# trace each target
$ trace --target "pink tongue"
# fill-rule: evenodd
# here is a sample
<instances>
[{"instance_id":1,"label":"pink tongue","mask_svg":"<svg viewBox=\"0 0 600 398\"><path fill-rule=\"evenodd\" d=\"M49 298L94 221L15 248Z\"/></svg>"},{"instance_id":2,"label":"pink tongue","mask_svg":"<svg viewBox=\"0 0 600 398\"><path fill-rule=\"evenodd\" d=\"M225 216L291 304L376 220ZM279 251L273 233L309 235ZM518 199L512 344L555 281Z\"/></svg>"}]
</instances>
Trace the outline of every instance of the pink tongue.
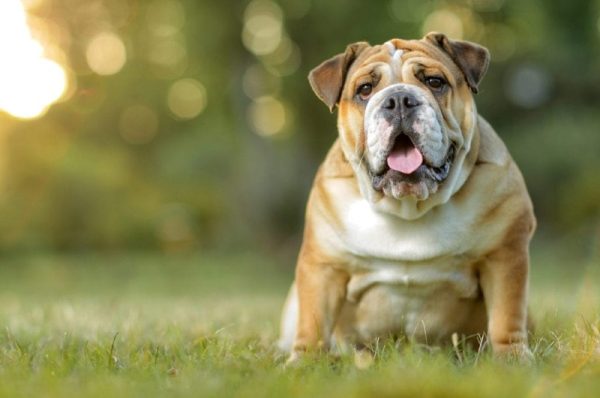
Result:
<instances>
[{"instance_id":1,"label":"pink tongue","mask_svg":"<svg viewBox=\"0 0 600 398\"><path fill-rule=\"evenodd\" d=\"M411 174L419 168L423 162L423 157L419 150L414 146L406 136L406 139L400 138L394 147L387 159L387 163L390 168L405 174Z\"/></svg>"}]
</instances>

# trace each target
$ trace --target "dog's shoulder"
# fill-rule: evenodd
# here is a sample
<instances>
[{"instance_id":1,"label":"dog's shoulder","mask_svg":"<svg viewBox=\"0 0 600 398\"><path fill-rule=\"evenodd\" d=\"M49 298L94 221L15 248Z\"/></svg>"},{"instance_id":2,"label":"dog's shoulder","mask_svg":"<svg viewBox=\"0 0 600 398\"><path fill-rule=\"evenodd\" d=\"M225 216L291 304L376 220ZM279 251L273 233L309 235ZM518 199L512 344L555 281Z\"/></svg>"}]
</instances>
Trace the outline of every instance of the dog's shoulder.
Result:
<instances>
[{"instance_id":1,"label":"dog's shoulder","mask_svg":"<svg viewBox=\"0 0 600 398\"><path fill-rule=\"evenodd\" d=\"M485 202L482 223L490 223L495 219L514 220L515 228L520 225L527 230L527 236L535 229L536 222L532 204L522 173L511 156L505 144L488 122L480 116L479 121L479 149L475 168L469 180L471 186L479 188L465 189L473 195L475 191L481 196L480 204Z\"/></svg>"},{"instance_id":2,"label":"dog's shoulder","mask_svg":"<svg viewBox=\"0 0 600 398\"><path fill-rule=\"evenodd\" d=\"M483 117L479 116L478 118L479 136L479 149L477 161L478 164L492 164L500 166L505 165L511 161L511 157L505 144L493 128Z\"/></svg>"}]
</instances>

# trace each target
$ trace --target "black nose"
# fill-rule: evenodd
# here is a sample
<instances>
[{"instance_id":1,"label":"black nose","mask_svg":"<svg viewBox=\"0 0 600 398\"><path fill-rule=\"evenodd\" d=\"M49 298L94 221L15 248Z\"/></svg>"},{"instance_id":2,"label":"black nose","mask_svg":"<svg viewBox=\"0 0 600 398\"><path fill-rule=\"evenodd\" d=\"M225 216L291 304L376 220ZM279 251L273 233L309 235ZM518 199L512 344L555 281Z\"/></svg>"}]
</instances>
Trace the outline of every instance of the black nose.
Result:
<instances>
[{"instance_id":1,"label":"black nose","mask_svg":"<svg viewBox=\"0 0 600 398\"><path fill-rule=\"evenodd\" d=\"M413 109L417 107L421 104L416 97L409 93L403 92L398 92L390 95L386 98L382 106L385 111L395 114L399 114L403 116L407 116Z\"/></svg>"}]
</instances>

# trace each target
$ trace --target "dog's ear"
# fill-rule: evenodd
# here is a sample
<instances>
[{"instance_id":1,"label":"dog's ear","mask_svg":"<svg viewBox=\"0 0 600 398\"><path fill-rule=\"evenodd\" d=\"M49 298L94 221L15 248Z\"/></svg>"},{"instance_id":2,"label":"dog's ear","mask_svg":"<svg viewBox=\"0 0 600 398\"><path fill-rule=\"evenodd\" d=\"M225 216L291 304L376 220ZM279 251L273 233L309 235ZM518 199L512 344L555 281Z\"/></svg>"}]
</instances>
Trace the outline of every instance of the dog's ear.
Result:
<instances>
[{"instance_id":1,"label":"dog's ear","mask_svg":"<svg viewBox=\"0 0 600 398\"><path fill-rule=\"evenodd\" d=\"M424 39L439 47L448 54L464 74L466 81L472 92L476 94L478 91L478 86L486 72L490 61L490 53L486 48L474 43L466 41L452 40L448 39L446 35L436 32L432 32L425 35Z\"/></svg>"},{"instance_id":2,"label":"dog's ear","mask_svg":"<svg viewBox=\"0 0 600 398\"><path fill-rule=\"evenodd\" d=\"M370 46L367 42L357 42L347 46L345 52L337 55L325 61L311 71L308 77L311 86L317 97L323 101L329 108L331 113L339 101L342 89L345 82L347 72L352 64L363 50Z\"/></svg>"}]
</instances>

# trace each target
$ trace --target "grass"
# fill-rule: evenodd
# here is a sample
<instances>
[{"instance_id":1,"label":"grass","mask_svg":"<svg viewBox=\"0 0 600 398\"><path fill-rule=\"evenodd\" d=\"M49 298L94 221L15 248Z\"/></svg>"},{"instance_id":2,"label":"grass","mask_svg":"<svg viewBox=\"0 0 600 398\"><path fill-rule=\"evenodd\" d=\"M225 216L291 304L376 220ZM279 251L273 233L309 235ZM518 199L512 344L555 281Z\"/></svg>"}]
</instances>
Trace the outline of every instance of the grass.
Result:
<instances>
[{"instance_id":1,"label":"grass","mask_svg":"<svg viewBox=\"0 0 600 398\"><path fill-rule=\"evenodd\" d=\"M371 368L359 370L350 356L334 360L327 356L305 361L293 369L283 369L285 359L274 347L280 310L291 276L290 269L257 255L245 254L172 256L143 254L126 254L112 256L74 255L65 256L33 255L0 259L0 396L15 397L199 396L206 397L310 396L319 397L416 397L420 396L499 397L548 397L597 396L600 389L600 275L596 264L571 264L553 255L534 255L531 306L539 328L532 342L536 362L529 366L497 362L487 353L466 352L458 358L451 349L437 350L411 345L396 347L388 341L376 347L376 358Z\"/></svg>"}]
</instances>

